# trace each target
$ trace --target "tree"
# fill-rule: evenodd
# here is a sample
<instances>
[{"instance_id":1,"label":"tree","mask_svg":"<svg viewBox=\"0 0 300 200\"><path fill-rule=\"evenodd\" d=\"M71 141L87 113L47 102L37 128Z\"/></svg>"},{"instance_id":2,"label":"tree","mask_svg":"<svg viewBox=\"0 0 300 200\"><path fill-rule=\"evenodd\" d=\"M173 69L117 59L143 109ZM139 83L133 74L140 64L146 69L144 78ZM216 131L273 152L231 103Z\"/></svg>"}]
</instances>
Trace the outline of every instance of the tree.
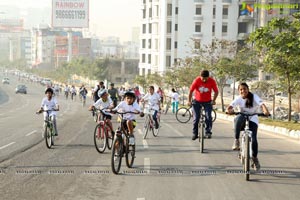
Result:
<instances>
[{"instance_id":1,"label":"tree","mask_svg":"<svg viewBox=\"0 0 300 200\"><path fill-rule=\"evenodd\" d=\"M290 18L273 18L265 27L261 27L257 29L250 36L250 40L254 45L255 49L259 52L264 64L264 71L274 73L278 78L279 76L278 83L282 88L287 88L288 98L288 110L289 108L288 119L290 122L291 118L291 99L292 95L296 93L299 88L300 66L300 57L299 59L300 51L300 14L298 13Z\"/></svg>"}]
</instances>

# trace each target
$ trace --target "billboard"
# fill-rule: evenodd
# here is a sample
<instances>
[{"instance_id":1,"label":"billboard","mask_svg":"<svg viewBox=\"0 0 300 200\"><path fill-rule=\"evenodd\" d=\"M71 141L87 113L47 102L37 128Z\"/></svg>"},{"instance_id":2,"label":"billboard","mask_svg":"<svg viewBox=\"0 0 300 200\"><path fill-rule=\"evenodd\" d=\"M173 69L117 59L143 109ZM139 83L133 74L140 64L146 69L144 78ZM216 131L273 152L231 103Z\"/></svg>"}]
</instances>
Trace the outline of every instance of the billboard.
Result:
<instances>
[{"instance_id":1,"label":"billboard","mask_svg":"<svg viewBox=\"0 0 300 200\"><path fill-rule=\"evenodd\" d=\"M89 24L89 0L52 0L52 27L63 28L88 28Z\"/></svg>"}]
</instances>

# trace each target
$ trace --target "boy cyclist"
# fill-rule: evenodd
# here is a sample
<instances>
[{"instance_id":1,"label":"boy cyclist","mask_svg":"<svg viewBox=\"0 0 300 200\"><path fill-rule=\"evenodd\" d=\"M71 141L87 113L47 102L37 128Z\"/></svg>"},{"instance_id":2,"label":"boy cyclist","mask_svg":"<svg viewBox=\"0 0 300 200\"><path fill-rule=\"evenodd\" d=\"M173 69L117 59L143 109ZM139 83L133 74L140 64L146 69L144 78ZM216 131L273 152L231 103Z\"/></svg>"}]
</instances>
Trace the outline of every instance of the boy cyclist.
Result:
<instances>
[{"instance_id":1,"label":"boy cyclist","mask_svg":"<svg viewBox=\"0 0 300 200\"><path fill-rule=\"evenodd\" d=\"M37 114L39 114L43 112L45 110L51 110L50 114L49 112L49 117L52 117L53 124L55 132L55 136L58 136L58 133L56 123L56 111L59 111L59 106L57 101L55 97L53 97L53 94L54 92L52 88L47 88L45 91L46 98L45 96L42 100L42 101L40 109L37 112ZM45 111L44 116L44 121L46 118L47 114ZM46 124L44 122L44 128Z\"/></svg>"},{"instance_id":2,"label":"boy cyclist","mask_svg":"<svg viewBox=\"0 0 300 200\"><path fill-rule=\"evenodd\" d=\"M130 91L126 91L124 95L124 100L117 105L112 111L113 112L117 111L122 112L134 112L138 114L140 114L141 117L143 117L143 113L141 111L140 107L136 101L135 100L135 96L134 92ZM127 126L129 134L129 145L135 145L135 140L133 132L133 128L134 129L136 125L135 114L133 113L128 113L123 115L123 124L124 122Z\"/></svg>"},{"instance_id":3,"label":"boy cyclist","mask_svg":"<svg viewBox=\"0 0 300 200\"><path fill-rule=\"evenodd\" d=\"M108 93L106 89L104 89L100 92L98 93L100 98L94 104L89 107L90 112L91 111L95 108L102 109L110 109L114 108L113 102L111 98L108 95ZM103 119L107 121L106 122L111 130L111 132L114 136L114 130L111 122L112 116L110 113L104 110Z\"/></svg>"},{"instance_id":4,"label":"boy cyclist","mask_svg":"<svg viewBox=\"0 0 300 200\"><path fill-rule=\"evenodd\" d=\"M159 125L157 119L157 115L159 111L160 109L161 111L160 104L160 100L161 98L159 94L155 92L154 91L154 86L150 86L149 89L149 93L146 94L141 100L141 102L148 101L149 109L155 110L154 111L154 113L152 117L155 122L155 129L158 129Z\"/></svg>"}]
</instances>

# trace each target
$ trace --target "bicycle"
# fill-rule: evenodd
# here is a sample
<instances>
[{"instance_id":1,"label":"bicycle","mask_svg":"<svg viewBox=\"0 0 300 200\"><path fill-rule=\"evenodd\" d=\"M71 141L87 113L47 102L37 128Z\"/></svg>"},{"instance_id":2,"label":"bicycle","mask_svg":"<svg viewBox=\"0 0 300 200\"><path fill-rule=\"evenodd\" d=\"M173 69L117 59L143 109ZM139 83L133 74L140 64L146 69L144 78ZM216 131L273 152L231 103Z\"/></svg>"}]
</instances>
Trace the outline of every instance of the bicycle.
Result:
<instances>
[{"instance_id":1,"label":"bicycle","mask_svg":"<svg viewBox=\"0 0 300 200\"><path fill-rule=\"evenodd\" d=\"M203 153L204 151L204 146L205 132L206 124L205 122L206 116L204 111L203 113L204 107L205 106L201 105L200 110L202 110L202 112L200 112L200 117L198 125L199 129L198 127L198 135L200 147L200 152Z\"/></svg>"},{"instance_id":2,"label":"bicycle","mask_svg":"<svg viewBox=\"0 0 300 200\"><path fill-rule=\"evenodd\" d=\"M107 108L102 109L98 109L94 108L94 110L96 110L100 111L100 114L98 116L97 124L94 131L94 143L96 150L100 153L104 153L106 147L110 150L112 146L113 139L114 137L110 128L107 124L107 122L104 118L104 116L105 112L103 111ZM101 118L102 115L102 120ZM110 131L110 135L109 133Z\"/></svg>"},{"instance_id":3,"label":"bicycle","mask_svg":"<svg viewBox=\"0 0 300 200\"><path fill-rule=\"evenodd\" d=\"M177 110L176 113L176 117L177 121L181 123L185 123L189 122L193 115L192 110L191 111L192 106L191 106L187 108L186 107L182 107ZM212 118L212 122L214 122L215 121L217 117L216 110L214 109L212 109L212 113L211 114ZM203 109L202 111L202 113L203 111L205 116L205 112Z\"/></svg>"},{"instance_id":4,"label":"bicycle","mask_svg":"<svg viewBox=\"0 0 300 200\"><path fill-rule=\"evenodd\" d=\"M252 132L249 127L249 122L251 117L255 115L262 116L267 116L262 113L255 113L249 114L251 113L237 112L236 112L232 114L239 115L239 114L246 118L245 127L241 134L241 146L238 156L243 166L243 169L245 177L246 180L249 181L250 175L250 161L252 158ZM251 167L253 168L254 166L252 165Z\"/></svg>"},{"instance_id":5,"label":"bicycle","mask_svg":"<svg viewBox=\"0 0 300 200\"><path fill-rule=\"evenodd\" d=\"M157 129L155 129L155 127L153 117L152 117L155 111L155 110L147 108L144 109L144 114L148 115L145 118L143 129L143 139L146 139L147 134L149 130L151 130L154 137L157 137L159 132L160 126L160 116L161 114L159 110L157 113L157 120L158 124L159 124Z\"/></svg>"},{"instance_id":6,"label":"bicycle","mask_svg":"<svg viewBox=\"0 0 300 200\"><path fill-rule=\"evenodd\" d=\"M49 148L50 149L54 144L55 130L52 117L50 116L49 115L51 111L57 111L54 109L50 110L44 110L42 111L47 113L46 117L44 121L45 121L44 130L44 137L47 148ZM36 114L41 114L38 112L36 112Z\"/></svg>"},{"instance_id":7,"label":"bicycle","mask_svg":"<svg viewBox=\"0 0 300 200\"><path fill-rule=\"evenodd\" d=\"M122 158L125 153L126 163L126 164L128 168L132 168L134 162L135 156L135 145L129 145L129 134L127 126L124 124L123 115L129 113L137 114L139 113L131 112L117 112L115 113L119 114L120 120L120 124L115 134L115 136L112 147L111 166L112 170L114 174L119 174L120 168L121 168Z\"/></svg>"}]
</instances>

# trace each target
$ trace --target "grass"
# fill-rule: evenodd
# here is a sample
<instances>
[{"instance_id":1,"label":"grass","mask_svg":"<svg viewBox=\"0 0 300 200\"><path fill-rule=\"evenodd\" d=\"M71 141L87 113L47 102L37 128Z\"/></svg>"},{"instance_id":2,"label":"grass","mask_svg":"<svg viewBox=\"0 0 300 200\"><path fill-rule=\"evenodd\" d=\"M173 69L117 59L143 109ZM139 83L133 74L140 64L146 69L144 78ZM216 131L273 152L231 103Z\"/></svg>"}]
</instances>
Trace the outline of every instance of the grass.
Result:
<instances>
[{"instance_id":1,"label":"grass","mask_svg":"<svg viewBox=\"0 0 300 200\"><path fill-rule=\"evenodd\" d=\"M289 121L272 120L274 119L264 118L260 118L260 123L266 124L267 125L281 127L286 128L290 130L300 130L300 123L297 123L293 121L287 122Z\"/></svg>"}]
</instances>

